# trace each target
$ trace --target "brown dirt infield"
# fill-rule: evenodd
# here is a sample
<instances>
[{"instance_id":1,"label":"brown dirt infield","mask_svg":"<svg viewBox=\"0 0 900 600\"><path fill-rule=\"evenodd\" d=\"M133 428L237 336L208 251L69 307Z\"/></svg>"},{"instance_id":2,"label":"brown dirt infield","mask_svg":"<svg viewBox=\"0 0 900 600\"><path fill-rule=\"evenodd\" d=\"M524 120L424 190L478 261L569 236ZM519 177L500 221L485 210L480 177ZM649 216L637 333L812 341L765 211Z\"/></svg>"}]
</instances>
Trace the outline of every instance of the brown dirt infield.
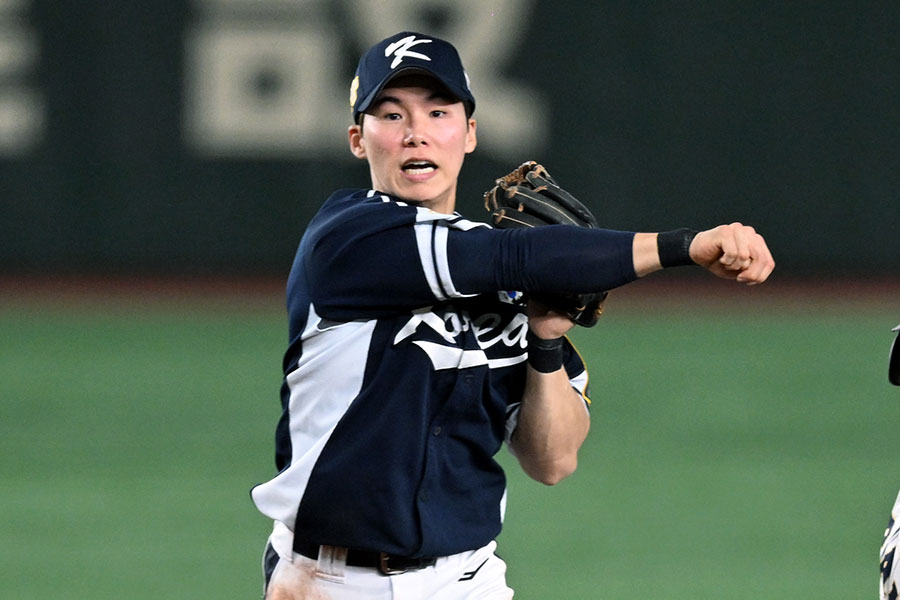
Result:
<instances>
[{"instance_id":1,"label":"brown dirt infield","mask_svg":"<svg viewBox=\"0 0 900 600\"><path fill-rule=\"evenodd\" d=\"M774 276L763 285L747 287L700 273L681 275L674 272L656 274L613 291L607 303L607 312L626 312L660 309L708 310L789 311L825 310L838 312L863 306L895 311L900 323L900 278L861 279L839 278L784 279ZM265 310L283 310L285 280L270 278L117 278L90 276L47 276L33 277L0 278L0 308L60 308L69 307L81 309L139 306Z\"/></svg>"}]
</instances>

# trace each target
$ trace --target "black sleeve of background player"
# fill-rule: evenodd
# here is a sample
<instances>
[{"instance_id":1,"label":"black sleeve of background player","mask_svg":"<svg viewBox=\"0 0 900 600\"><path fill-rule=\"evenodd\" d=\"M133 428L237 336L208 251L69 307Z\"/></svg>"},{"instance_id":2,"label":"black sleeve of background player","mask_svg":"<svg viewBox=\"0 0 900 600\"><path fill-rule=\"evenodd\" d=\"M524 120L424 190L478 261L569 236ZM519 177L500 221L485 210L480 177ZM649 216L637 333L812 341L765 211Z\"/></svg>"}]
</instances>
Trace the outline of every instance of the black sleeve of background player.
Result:
<instances>
[{"instance_id":1,"label":"black sleeve of background player","mask_svg":"<svg viewBox=\"0 0 900 600\"><path fill-rule=\"evenodd\" d=\"M465 232L451 232L448 244L449 263L457 289L464 293L475 293L490 290L513 290L527 292L588 292L607 291L635 280L632 249L633 232L593 229L562 225L553 225L532 229L491 230L482 228Z\"/></svg>"}]
</instances>

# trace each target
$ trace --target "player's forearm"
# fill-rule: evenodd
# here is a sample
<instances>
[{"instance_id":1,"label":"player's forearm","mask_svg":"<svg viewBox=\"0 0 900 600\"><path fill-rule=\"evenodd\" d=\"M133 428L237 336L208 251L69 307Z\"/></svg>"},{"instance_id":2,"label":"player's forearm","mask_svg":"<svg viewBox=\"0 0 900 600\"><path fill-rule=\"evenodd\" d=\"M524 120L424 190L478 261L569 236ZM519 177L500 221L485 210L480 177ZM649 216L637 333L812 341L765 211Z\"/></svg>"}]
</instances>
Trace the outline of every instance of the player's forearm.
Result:
<instances>
[{"instance_id":1,"label":"player's forearm","mask_svg":"<svg viewBox=\"0 0 900 600\"><path fill-rule=\"evenodd\" d=\"M690 252L692 242L697 235L696 231L684 228L660 233L638 233L634 236L632 246L632 256L636 277L642 277L666 267L696 264Z\"/></svg>"},{"instance_id":2,"label":"player's forearm","mask_svg":"<svg viewBox=\"0 0 900 600\"><path fill-rule=\"evenodd\" d=\"M548 485L557 483L572 473L577 465L577 453L586 438L589 428L589 415L583 399L575 392L564 369L551 373L539 373L529 365L525 391L518 418L518 424L511 441L511 449L525 472L534 479Z\"/></svg>"},{"instance_id":3,"label":"player's forearm","mask_svg":"<svg viewBox=\"0 0 900 600\"><path fill-rule=\"evenodd\" d=\"M642 277L659 270L662 269L657 244L657 233L636 233L633 239L632 246L632 253L634 265L634 270L637 277Z\"/></svg>"}]
</instances>

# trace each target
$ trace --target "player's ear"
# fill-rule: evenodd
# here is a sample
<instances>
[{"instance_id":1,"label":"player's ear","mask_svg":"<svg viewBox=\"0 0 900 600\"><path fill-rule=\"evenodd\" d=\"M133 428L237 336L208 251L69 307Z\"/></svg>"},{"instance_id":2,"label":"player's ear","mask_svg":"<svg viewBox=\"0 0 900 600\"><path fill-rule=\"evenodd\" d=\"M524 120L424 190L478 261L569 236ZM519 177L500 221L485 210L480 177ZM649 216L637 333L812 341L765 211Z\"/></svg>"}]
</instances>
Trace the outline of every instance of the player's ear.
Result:
<instances>
[{"instance_id":1,"label":"player's ear","mask_svg":"<svg viewBox=\"0 0 900 600\"><path fill-rule=\"evenodd\" d=\"M468 154L474 151L477 145L476 126L477 124L475 119L469 117L468 122L468 126L466 136L465 152Z\"/></svg>"},{"instance_id":2,"label":"player's ear","mask_svg":"<svg viewBox=\"0 0 900 600\"><path fill-rule=\"evenodd\" d=\"M348 139L351 152L358 158L363 159L367 158L365 147L365 143L363 138L361 125L355 124L348 127Z\"/></svg>"}]
</instances>

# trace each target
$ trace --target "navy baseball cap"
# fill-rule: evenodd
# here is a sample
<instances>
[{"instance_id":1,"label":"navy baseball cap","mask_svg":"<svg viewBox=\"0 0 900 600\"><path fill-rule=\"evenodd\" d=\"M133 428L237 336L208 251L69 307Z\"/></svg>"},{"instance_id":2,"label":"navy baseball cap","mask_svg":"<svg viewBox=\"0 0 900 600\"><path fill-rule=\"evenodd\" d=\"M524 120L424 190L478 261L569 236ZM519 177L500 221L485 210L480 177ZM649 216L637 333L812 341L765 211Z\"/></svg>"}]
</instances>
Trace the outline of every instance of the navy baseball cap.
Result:
<instances>
[{"instance_id":1,"label":"navy baseball cap","mask_svg":"<svg viewBox=\"0 0 900 600\"><path fill-rule=\"evenodd\" d=\"M360 114L368 109L379 92L395 77L401 74L418 72L434 77L454 96L467 106L467 114L471 115L475 107L475 101L470 89L468 78L455 47L447 41L435 37L413 32L401 32L385 39L372 47L361 57L350 89L350 103L354 122L359 123Z\"/></svg>"}]
</instances>

